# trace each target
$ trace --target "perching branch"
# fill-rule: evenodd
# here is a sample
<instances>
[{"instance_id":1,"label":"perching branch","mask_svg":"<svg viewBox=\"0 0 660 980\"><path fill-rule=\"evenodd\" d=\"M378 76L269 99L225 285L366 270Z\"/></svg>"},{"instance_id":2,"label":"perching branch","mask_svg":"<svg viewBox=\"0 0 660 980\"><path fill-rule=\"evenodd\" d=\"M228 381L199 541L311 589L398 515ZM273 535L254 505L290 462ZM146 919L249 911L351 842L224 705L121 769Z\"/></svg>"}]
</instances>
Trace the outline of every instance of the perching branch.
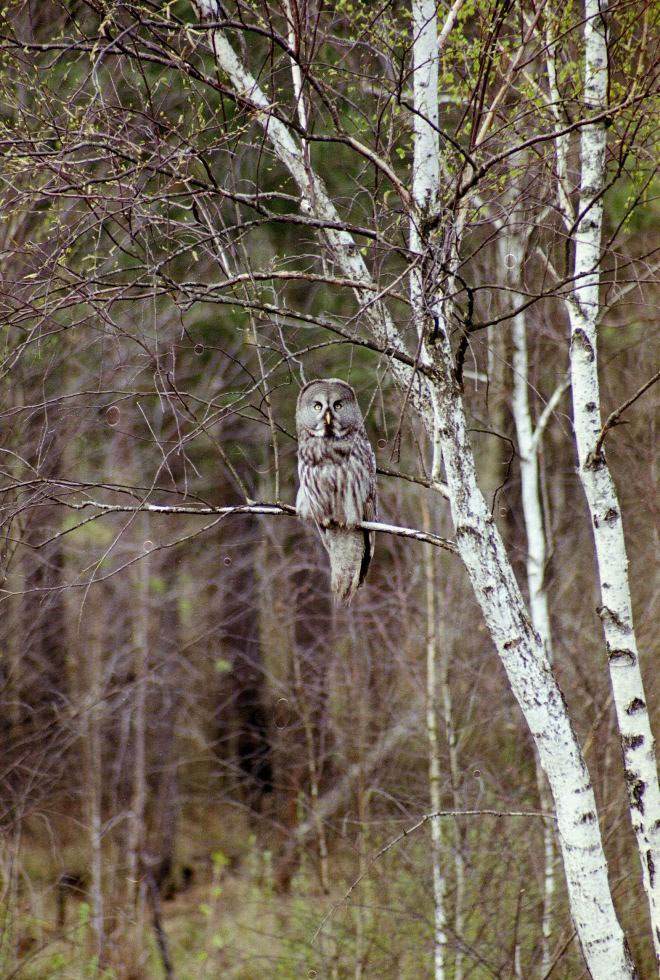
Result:
<instances>
[{"instance_id":1,"label":"perching branch","mask_svg":"<svg viewBox=\"0 0 660 980\"><path fill-rule=\"evenodd\" d=\"M98 513L89 518L92 520L110 513L124 513L179 514L189 516L211 516L226 517L243 514L297 517L296 510L292 505L259 503L221 507L160 505L144 503L135 506L118 504L106 504L99 501L90 500L78 502L61 501L56 498L48 498L68 508L81 511L91 507L96 508ZM430 532L378 522L366 521L357 526L365 530L380 532L428 543L456 554L458 550L454 542ZM53 537L36 545L35 550L44 546L52 541ZM69 528L59 534L70 533L76 528Z\"/></svg>"}]
</instances>

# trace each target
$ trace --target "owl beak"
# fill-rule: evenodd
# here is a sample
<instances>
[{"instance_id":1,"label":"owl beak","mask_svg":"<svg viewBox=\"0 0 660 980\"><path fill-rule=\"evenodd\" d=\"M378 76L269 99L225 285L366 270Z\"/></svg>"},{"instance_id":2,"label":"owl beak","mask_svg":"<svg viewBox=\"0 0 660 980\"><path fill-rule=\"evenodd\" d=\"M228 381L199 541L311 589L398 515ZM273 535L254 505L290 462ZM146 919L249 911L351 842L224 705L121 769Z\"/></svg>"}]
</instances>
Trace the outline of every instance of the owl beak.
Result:
<instances>
[{"instance_id":1,"label":"owl beak","mask_svg":"<svg viewBox=\"0 0 660 980\"><path fill-rule=\"evenodd\" d=\"M331 413L329 409L327 409L324 415L324 420L327 426L330 426L332 422L332 417Z\"/></svg>"}]
</instances>

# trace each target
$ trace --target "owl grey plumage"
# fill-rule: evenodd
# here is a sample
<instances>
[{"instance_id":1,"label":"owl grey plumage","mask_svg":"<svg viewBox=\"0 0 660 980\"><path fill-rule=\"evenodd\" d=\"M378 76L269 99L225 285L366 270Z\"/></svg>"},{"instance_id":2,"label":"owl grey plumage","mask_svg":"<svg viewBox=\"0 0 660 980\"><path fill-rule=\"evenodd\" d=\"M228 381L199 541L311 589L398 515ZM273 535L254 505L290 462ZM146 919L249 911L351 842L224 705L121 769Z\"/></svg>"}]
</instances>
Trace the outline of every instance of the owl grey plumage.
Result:
<instances>
[{"instance_id":1,"label":"owl grey plumage","mask_svg":"<svg viewBox=\"0 0 660 980\"><path fill-rule=\"evenodd\" d=\"M298 464L300 484L296 502L297 512L301 519L314 522L319 530L322 542L330 557L332 590L338 600L349 604L357 589L365 579L374 550L374 533L355 529L363 521L374 521L377 515L376 460L367 436L362 415L353 388L338 378L314 380L303 387L298 396L296 415L298 438Z\"/></svg>"}]
</instances>

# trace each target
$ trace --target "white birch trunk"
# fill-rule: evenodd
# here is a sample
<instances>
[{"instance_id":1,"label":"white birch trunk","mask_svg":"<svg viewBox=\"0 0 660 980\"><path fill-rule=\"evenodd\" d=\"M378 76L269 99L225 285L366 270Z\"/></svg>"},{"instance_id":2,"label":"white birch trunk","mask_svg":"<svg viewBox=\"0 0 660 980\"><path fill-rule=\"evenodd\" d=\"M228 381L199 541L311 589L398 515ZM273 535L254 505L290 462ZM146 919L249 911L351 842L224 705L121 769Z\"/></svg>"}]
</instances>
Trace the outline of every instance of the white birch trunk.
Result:
<instances>
[{"instance_id":1,"label":"white birch trunk","mask_svg":"<svg viewBox=\"0 0 660 980\"><path fill-rule=\"evenodd\" d=\"M588 966L596 980L634 976L634 969L612 902L591 783L558 689L554 682L545 650L528 618L501 539L479 489L460 394L453 378L451 346L443 322L443 304L432 299L439 324L440 358L424 343L423 350L444 374L444 382L434 402L434 430L441 442L457 542L488 626L535 741L554 796L561 845L573 918ZM426 58L426 51L436 48L435 8L432 0L413 4L413 37L422 54L414 59L416 69L414 82L416 139L421 139L422 149L414 154L413 199L422 213L435 202L435 191L429 186L438 174L432 163L424 173L424 160L439 158L438 132L423 118L434 119L424 102L432 88L433 70ZM414 312L418 318L418 330L423 332L430 302L423 297ZM435 143L435 154L429 152L429 144Z\"/></svg>"},{"instance_id":2,"label":"white birch trunk","mask_svg":"<svg viewBox=\"0 0 660 980\"><path fill-rule=\"evenodd\" d=\"M566 227L571 228L575 215L570 196L570 188L568 178L569 135L565 134L556 138L554 144L557 166L556 172L559 212ZM555 125L558 130L562 129L561 99L559 92L554 54L550 32L546 27L545 37L546 51L546 65L549 93L548 107L555 121Z\"/></svg>"},{"instance_id":3,"label":"white birch trunk","mask_svg":"<svg viewBox=\"0 0 660 980\"><path fill-rule=\"evenodd\" d=\"M513 317L512 326L513 356L512 406L520 460L521 494L527 541L526 573L528 585L531 618L545 648L548 659L552 662L552 641L547 596L545 585L546 543L539 482L538 441L535 436L528 396L529 379L526 328L526 317L524 311ZM523 257L523 244L518 236L512 236L508 241L508 250L513 258L513 275L519 283Z\"/></svg>"},{"instance_id":4,"label":"white birch trunk","mask_svg":"<svg viewBox=\"0 0 660 980\"><path fill-rule=\"evenodd\" d=\"M656 956L660 967L660 794L654 744L645 697L634 630L628 575L628 564L620 509L615 486L601 446L599 451L596 444L602 427L597 360L597 326L599 310L599 271L607 131L605 121L583 127L581 135L581 174L579 219L575 235L575 289L568 302L571 331L570 361L573 399L573 422L577 447L579 473L591 515L601 592L601 605L598 611L603 624L613 694L620 733L632 821L641 859L644 888L648 898ZM585 0L585 104L592 113L606 108L608 79L606 31L603 0Z\"/></svg>"},{"instance_id":5,"label":"white birch trunk","mask_svg":"<svg viewBox=\"0 0 660 980\"><path fill-rule=\"evenodd\" d=\"M456 811L461 810L461 801L459 791L461 772L459 765L458 740L453 714L451 691L449 683L449 670L450 648L446 646L441 650L439 683L442 701L444 727L448 748L450 778L451 782L453 806ZM463 980L464 970L464 955L462 946L465 924L465 878L466 866L464 854L464 834L458 822L454 825L453 845L454 851L455 900L454 905L454 933L457 939L454 957L454 965L453 980Z\"/></svg>"},{"instance_id":6,"label":"white birch trunk","mask_svg":"<svg viewBox=\"0 0 660 980\"><path fill-rule=\"evenodd\" d=\"M543 644L550 664L553 660L551 632L547 593L545 586L546 540L539 482L539 442L534 431L528 395L529 378L526 328L526 317L524 311L517 314L512 320L512 407L518 447L521 484L521 496L527 543L526 573L532 622ZM552 925L552 906L555 887L554 871L555 861L554 828L551 821L545 821L543 828L544 856L543 889L541 977L545 976L550 967L550 940ZM511 258L511 276L514 287L522 285L525 243L517 233L502 239ZM537 758L537 779L541 807L544 811L551 802L545 777Z\"/></svg>"},{"instance_id":7,"label":"white birch trunk","mask_svg":"<svg viewBox=\"0 0 660 980\"><path fill-rule=\"evenodd\" d=\"M562 698L556 685L543 645L529 620L502 541L477 484L474 463L459 395L448 370L444 396L441 407L446 422L441 431L443 453L457 542L488 627L538 749L540 759L547 776L555 803L558 831L573 920L593 980L612 980L636 976L612 902L592 786ZM445 359L450 357L448 338L442 333Z\"/></svg>"},{"instance_id":8,"label":"white birch trunk","mask_svg":"<svg viewBox=\"0 0 660 980\"><path fill-rule=\"evenodd\" d=\"M636 975L612 904L592 787L561 695L554 680L542 645L530 622L501 539L479 489L460 392L454 378L452 352L442 318L442 309L435 305L439 326L437 347L423 342L423 359L435 365L439 380L412 385L411 402L442 449L458 546L487 625L536 744L554 796L559 833L573 919L593 980L629 980ZM216 60L237 91L252 103L276 153L299 185L302 211L324 220L338 221L338 216L320 179L310 171L308 179L301 150L284 125L271 114L265 97L219 29L209 32ZM333 257L345 275L368 282L369 273L348 231L324 230ZM399 350L403 349L395 326L382 304L378 303L376 285L363 318L376 339ZM414 33L424 52L430 48L426 31L436 34L435 13L422 30ZM392 360L396 380L405 387L411 370ZM435 160L439 155L437 135L427 123L424 143L435 141ZM416 312L418 328L424 330L428 312L424 303ZM433 70L434 59L417 59L421 72ZM201 9L212 13L210 0L202 0Z\"/></svg>"},{"instance_id":9,"label":"white birch trunk","mask_svg":"<svg viewBox=\"0 0 660 980\"><path fill-rule=\"evenodd\" d=\"M440 784L441 780L436 702L437 698L437 669L438 622L436 606L437 580L435 563L436 559L435 550L429 543L424 548L427 635L426 642L426 725L429 748L428 770L429 774L429 796L431 812L438 813L442 808ZM442 831L441 820L431 820L431 861L434 902L434 931L433 950L434 980L445 980L446 926L445 878L442 871ZM428 504L424 498L422 505L423 523L425 530L430 530L431 524Z\"/></svg>"},{"instance_id":10,"label":"white birch trunk","mask_svg":"<svg viewBox=\"0 0 660 980\"><path fill-rule=\"evenodd\" d=\"M437 137L438 115L438 42L436 8L433 0L412 0L412 28L415 41L412 51L413 59L413 104L415 111L412 116L414 158L411 183L413 204L410 217L409 246L412 254L423 253L424 245L419 221L435 208L439 186L439 145ZM417 266L410 275L410 294L414 320L420 337L435 311L429 302L432 293L424 279L430 273ZM439 481L442 456L439 432L441 423L438 393L435 386L429 386L433 413L433 456L430 479ZM428 366L432 362L423 346L421 352L422 362Z\"/></svg>"}]
</instances>

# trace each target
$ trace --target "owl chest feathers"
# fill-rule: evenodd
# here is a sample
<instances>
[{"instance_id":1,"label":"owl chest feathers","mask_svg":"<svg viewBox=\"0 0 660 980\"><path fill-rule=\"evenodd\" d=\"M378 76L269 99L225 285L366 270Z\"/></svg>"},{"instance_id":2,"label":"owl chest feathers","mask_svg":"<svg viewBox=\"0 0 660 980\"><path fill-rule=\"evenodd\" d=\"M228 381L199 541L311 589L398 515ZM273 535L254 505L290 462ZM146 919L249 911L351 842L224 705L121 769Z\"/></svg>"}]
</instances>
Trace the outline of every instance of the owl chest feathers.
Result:
<instances>
[{"instance_id":1,"label":"owl chest feathers","mask_svg":"<svg viewBox=\"0 0 660 980\"><path fill-rule=\"evenodd\" d=\"M299 451L299 470L300 486L297 498L297 510L301 518L314 521L323 527L333 523L346 527L354 527L370 517L366 512L368 500L372 492L375 464L372 451L365 437L360 438L359 432L345 438L330 438L313 435L301 440Z\"/></svg>"}]
</instances>

